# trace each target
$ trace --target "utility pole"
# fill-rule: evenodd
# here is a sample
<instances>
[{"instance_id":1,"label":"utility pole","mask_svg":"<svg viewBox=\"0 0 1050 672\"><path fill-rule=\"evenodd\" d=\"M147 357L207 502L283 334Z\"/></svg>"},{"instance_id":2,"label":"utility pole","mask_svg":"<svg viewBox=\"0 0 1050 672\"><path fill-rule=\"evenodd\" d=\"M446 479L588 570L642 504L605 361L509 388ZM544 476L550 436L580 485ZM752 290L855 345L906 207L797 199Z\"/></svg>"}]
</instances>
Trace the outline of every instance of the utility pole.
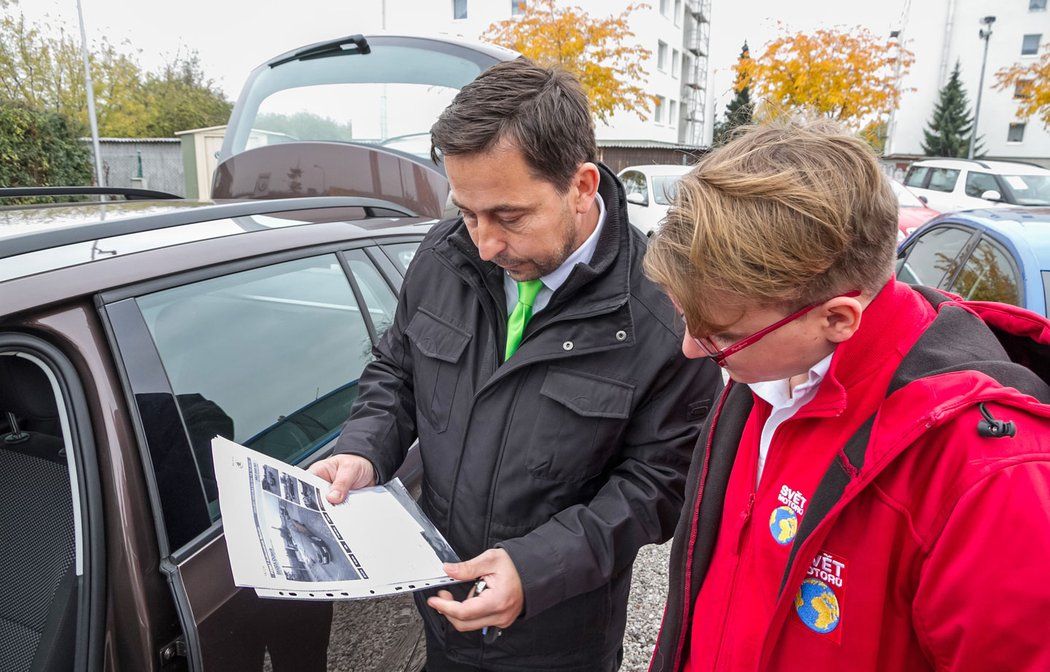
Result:
<instances>
[{"instance_id":1,"label":"utility pole","mask_svg":"<svg viewBox=\"0 0 1050 672\"><path fill-rule=\"evenodd\" d=\"M992 32L992 25L996 20L996 16L985 16L979 21L987 27L979 29L979 37L985 41L983 52L982 62L976 99L973 126L967 156L968 159L973 159L975 150L976 140L980 110L987 56L989 43Z\"/></svg>"},{"instance_id":2,"label":"utility pole","mask_svg":"<svg viewBox=\"0 0 1050 672\"><path fill-rule=\"evenodd\" d=\"M896 40L896 47L897 53L894 78L894 86L898 94L897 105L890 109L886 127L883 149L883 156L892 155L895 141L897 118L896 112L901 102L901 55L903 47L905 30L910 11L911 0L906 0L900 17L900 28L890 32L890 39Z\"/></svg>"},{"instance_id":3,"label":"utility pole","mask_svg":"<svg viewBox=\"0 0 1050 672\"><path fill-rule=\"evenodd\" d=\"M85 73L85 83L87 96L88 114L91 132L94 157L96 183L99 187L103 186L101 157L94 97L85 26L81 4L80 0L77 0L77 8L81 38L81 50Z\"/></svg>"}]
</instances>

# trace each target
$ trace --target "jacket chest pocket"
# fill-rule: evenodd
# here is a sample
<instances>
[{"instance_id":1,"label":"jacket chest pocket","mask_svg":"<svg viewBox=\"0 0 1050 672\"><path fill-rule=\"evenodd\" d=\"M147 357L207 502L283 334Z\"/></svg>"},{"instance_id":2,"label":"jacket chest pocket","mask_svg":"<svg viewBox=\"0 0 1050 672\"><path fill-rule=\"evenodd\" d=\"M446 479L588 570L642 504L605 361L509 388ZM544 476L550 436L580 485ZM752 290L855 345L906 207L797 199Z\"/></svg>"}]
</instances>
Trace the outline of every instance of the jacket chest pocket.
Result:
<instances>
[{"instance_id":1,"label":"jacket chest pocket","mask_svg":"<svg viewBox=\"0 0 1050 672\"><path fill-rule=\"evenodd\" d=\"M414 391L418 415L422 415L438 433L446 430L458 386L461 368L460 361L471 338L471 334L445 321L421 307L413 317L405 331L412 344L417 355L414 359Z\"/></svg>"},{"instance_id":2,"label":"jacket chest pocket","mask_svg":"<svg viewBox=\"0 0 1050 672\"><path fill-rule=\"evenodd\" d=\"M557 481L581 481L595 477L604 470L609 459L618 447L631 409L634 389L632 385L598 375L554 367L548 370L540 391L533 435L528 448L527 465L531 473L538 478Z\"/></svg>"}]
</instances>

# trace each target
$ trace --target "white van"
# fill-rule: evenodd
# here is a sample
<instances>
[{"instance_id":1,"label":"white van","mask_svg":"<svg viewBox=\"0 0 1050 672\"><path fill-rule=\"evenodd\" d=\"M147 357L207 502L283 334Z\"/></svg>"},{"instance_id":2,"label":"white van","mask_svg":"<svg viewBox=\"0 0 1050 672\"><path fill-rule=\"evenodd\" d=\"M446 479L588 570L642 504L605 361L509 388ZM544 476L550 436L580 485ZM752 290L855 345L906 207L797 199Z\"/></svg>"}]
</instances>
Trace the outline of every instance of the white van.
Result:
<instances>
[{"instance_id":1,"label":"white van","mask_svg":"<svg viewBox=\"0 0 1050 672\"><path fill-rule=\"evenodd\" d=\"M910 167L903 183L932 209L942 212L1007 205L1044 206L1050 205L1050 170L1032 164L1011 162L959 159L931 159L915 162Z\"/></svg>"}]
</instances>

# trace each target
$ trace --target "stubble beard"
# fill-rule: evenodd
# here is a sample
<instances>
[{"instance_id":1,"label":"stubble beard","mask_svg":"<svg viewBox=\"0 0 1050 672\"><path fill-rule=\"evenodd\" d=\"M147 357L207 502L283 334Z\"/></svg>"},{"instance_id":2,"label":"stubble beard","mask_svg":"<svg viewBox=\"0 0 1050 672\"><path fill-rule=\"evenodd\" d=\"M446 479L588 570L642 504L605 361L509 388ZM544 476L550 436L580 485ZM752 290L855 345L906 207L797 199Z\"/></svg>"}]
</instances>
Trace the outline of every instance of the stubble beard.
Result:
<instances>
[{"instance_id":1,"label":"stubble beard","mask_svg":"<svg viewBox=\"0 0 1050 672\"><path fill-rule=\"evenodd\" d=\"M522 273L520 278L515 272L508 272L516 282L539 279L556 271L580 245L583 241L578 241L578 225L571 209L567 203L563 209L561 218L563 223L561 230L562 236L561 246L557 251L541 259L527 260L532 268ZM498 265L505 267L504 262L508 260L498 258L493 260Z\"/></svg>"}]
</instances>

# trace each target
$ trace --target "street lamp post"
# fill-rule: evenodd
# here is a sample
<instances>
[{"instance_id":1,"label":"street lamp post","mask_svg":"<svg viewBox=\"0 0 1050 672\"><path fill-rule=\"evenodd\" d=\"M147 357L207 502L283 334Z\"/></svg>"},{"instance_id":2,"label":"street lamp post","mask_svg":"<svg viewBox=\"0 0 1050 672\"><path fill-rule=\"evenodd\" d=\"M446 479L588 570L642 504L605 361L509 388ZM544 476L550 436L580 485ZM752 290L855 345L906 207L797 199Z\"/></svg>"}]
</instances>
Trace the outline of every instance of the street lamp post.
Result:
<instances>
[{"instance_id":1,"label":"street lamp post","mask_svg":"<svg viewBox=\"0 0 1050 672\"><path fill-rule=\"evenodd\" d=\"M77 0L77 8L81 38L81 51L85 74L85 84L87 97L88 115L91 132L94 157L95 178L98 187L103 186L102 167L101 163L99 138L91 73L84 20L80 0ZM106 200L103 195L102 200Z\"/></svg>"},{"instance_id":2,"label":"street lamp post","mask_svg":"<svg viewBox=\"0 0 1050 672\"><path fill-rule=\"evenodd\" d=\"M983 83L987 58L989 39L992 33L992 25L996 20L996 16L985 16L979 21L987 27L979 29L979 37L985 41L983 52L982 62L975 106L973 126L967 154L967 159L973 159L974 155L983 87Z\"/></svg>"}]
</instances>

